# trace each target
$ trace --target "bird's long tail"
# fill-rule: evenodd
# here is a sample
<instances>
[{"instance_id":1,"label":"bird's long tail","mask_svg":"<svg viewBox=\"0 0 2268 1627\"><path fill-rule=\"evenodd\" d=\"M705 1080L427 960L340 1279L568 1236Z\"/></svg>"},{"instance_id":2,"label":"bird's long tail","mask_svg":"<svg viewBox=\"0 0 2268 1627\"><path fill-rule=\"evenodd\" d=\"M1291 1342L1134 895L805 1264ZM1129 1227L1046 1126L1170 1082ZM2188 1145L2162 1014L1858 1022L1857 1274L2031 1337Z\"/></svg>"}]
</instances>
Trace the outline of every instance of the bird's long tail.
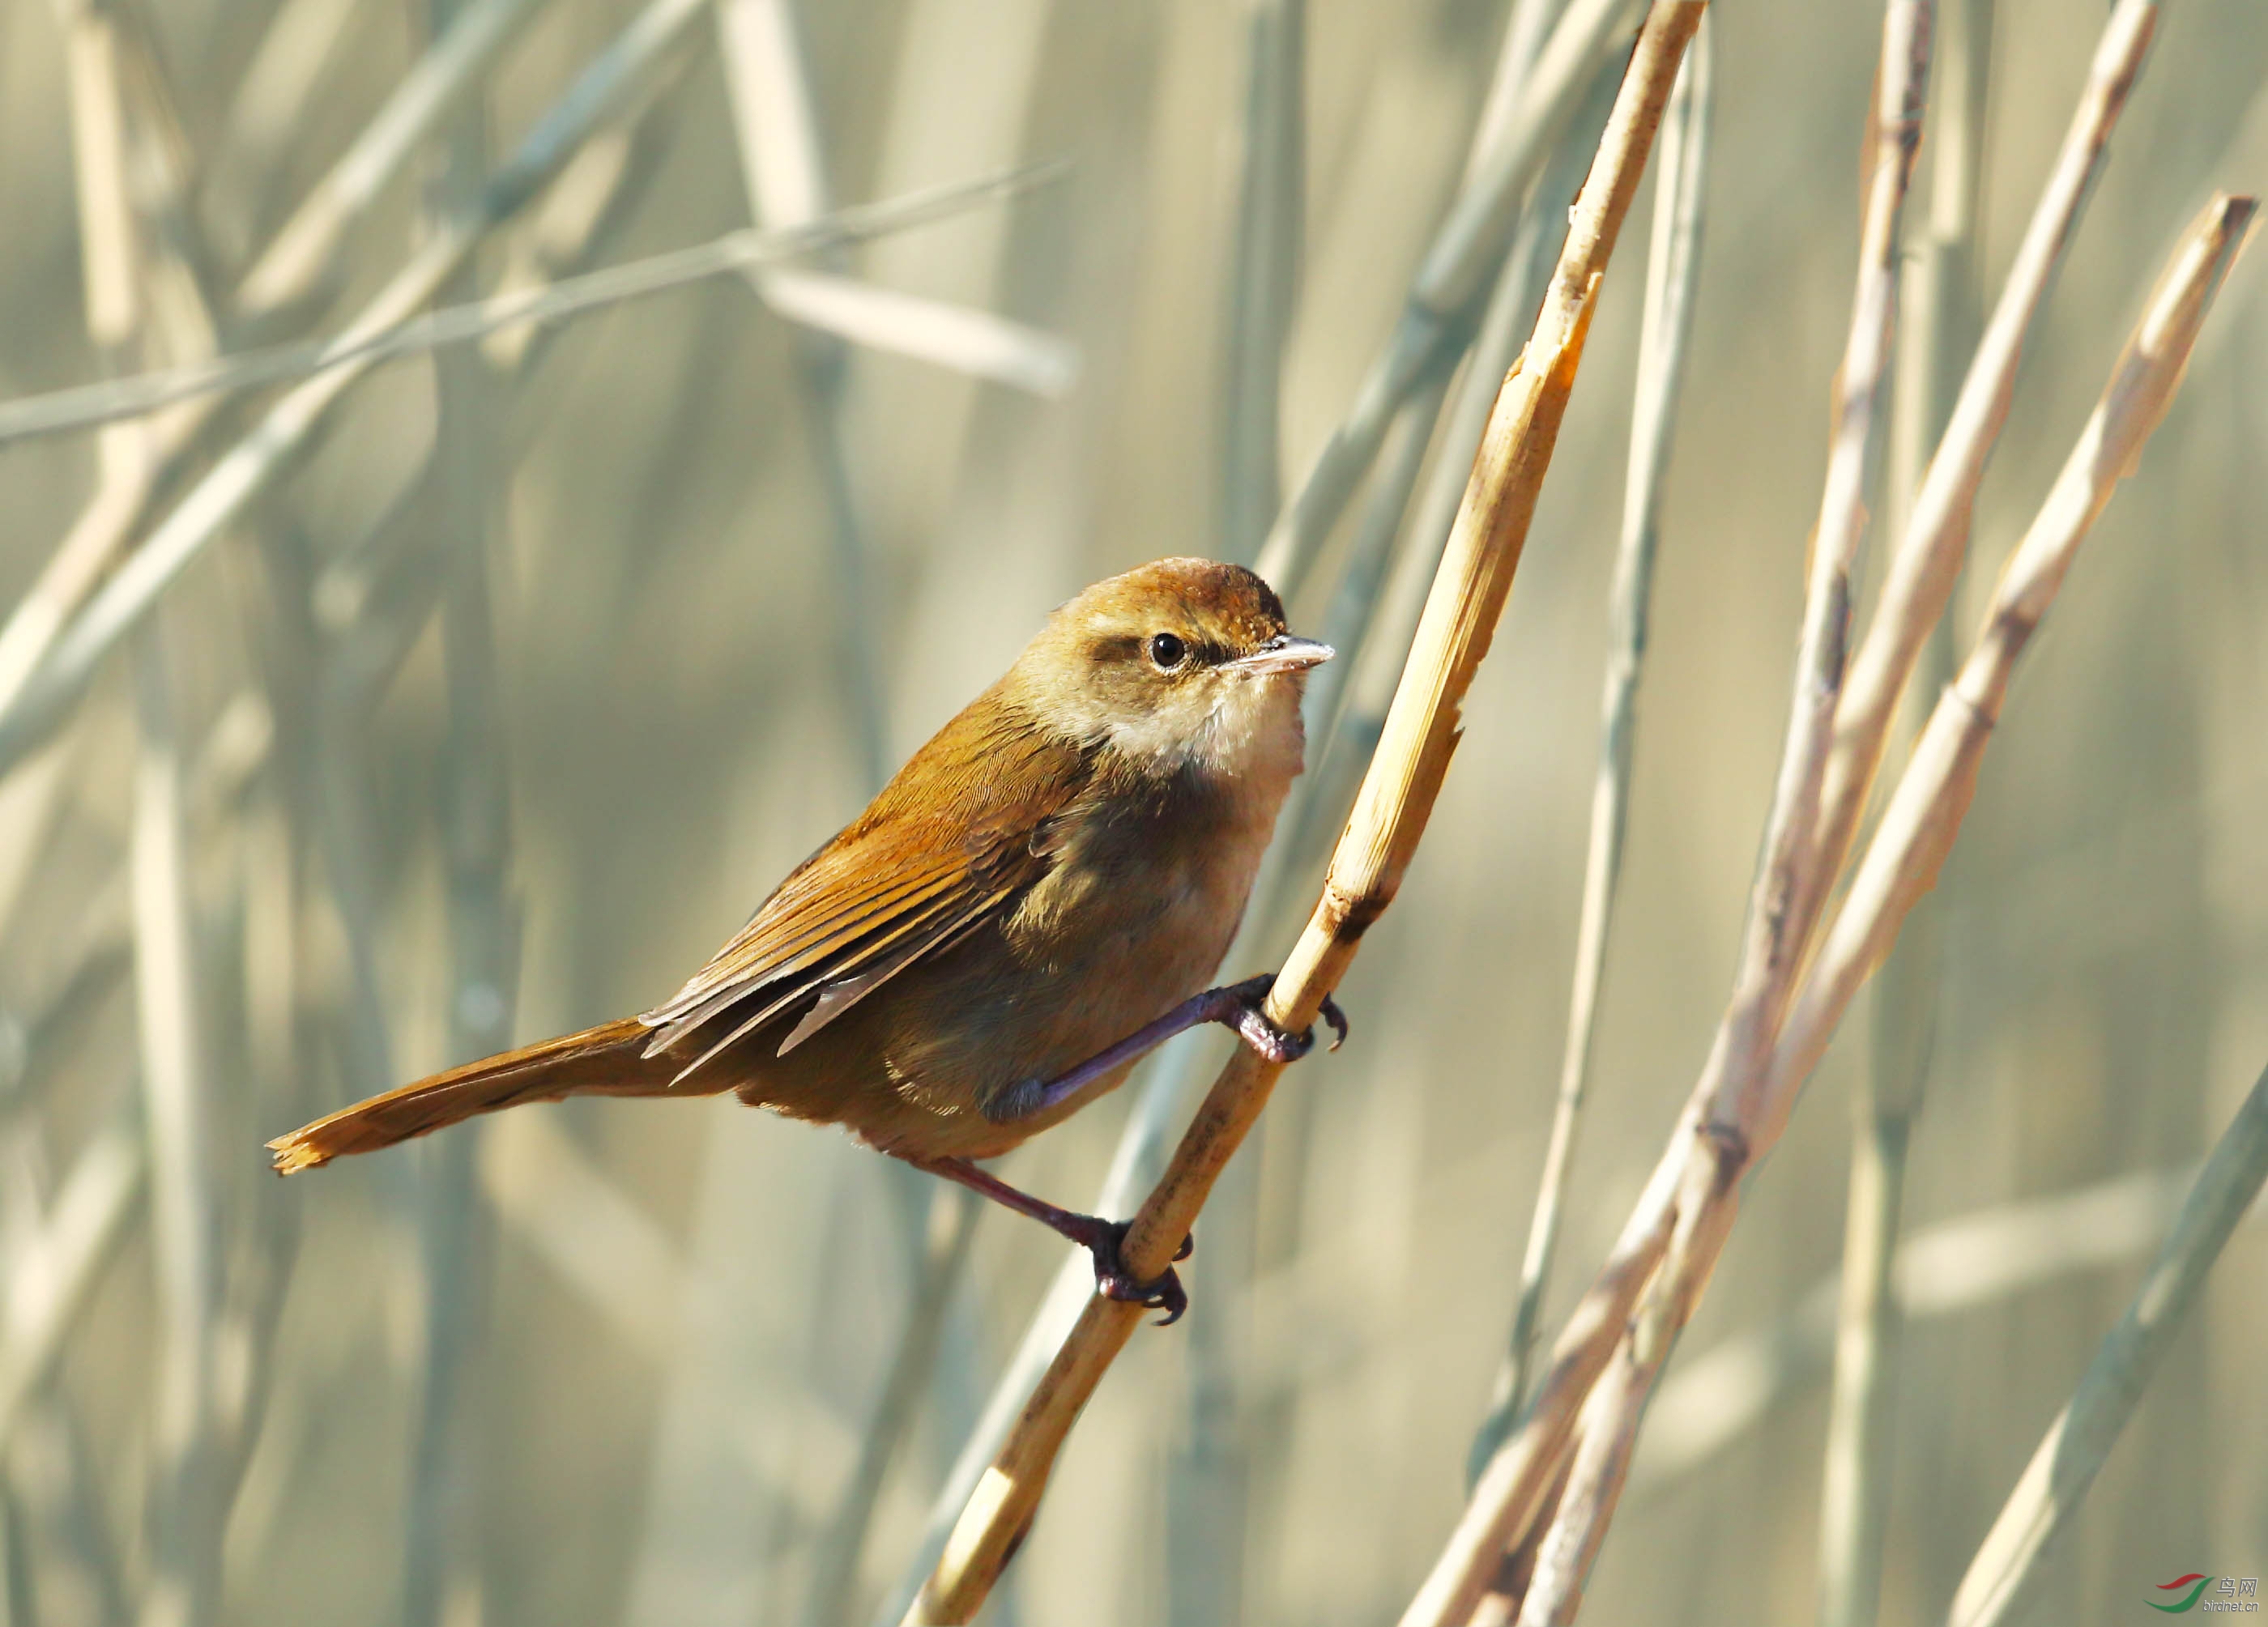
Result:
<instances>
[{"instance_id":1,"label":"bird's long tail","mask_svg":"<svg viewBox=\"0 0 2268 1627\"><path fill-rule=\"evenodd\" d=\"M406 1085L328 1115L268 1144L277 1172L287 1174L323 1164L335 1158L388 1146L482 1114L526 1102L586 1093L640 1096L711 1094L729 1086L725 1071L697 1071L673 1090L683 1061L669 1055L640 1056L651 1031L634 1020L624 1020L522 1048Z\"/></svg>"}]
</instances>

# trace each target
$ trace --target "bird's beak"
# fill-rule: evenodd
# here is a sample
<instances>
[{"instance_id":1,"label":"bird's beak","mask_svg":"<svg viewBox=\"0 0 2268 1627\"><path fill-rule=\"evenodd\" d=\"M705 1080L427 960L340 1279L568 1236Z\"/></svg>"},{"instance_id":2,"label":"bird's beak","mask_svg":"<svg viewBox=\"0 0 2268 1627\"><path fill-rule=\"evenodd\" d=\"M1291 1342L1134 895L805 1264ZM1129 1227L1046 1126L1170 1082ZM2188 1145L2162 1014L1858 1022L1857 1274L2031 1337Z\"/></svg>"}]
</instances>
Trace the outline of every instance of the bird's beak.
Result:
<instances>
[{"instance_id":1,"label":"bird's beak","mask_svg":"<svg viewBox=\"0 0 2268 1627\"><path fill-rule=\"evenodd\" d=\"M1300 672L1332 659L1335 652L1328 644L1289 635L1280 635L1251 654L1226 664L1229 670L1262 675Z\"/></svg>"}]
</instances>

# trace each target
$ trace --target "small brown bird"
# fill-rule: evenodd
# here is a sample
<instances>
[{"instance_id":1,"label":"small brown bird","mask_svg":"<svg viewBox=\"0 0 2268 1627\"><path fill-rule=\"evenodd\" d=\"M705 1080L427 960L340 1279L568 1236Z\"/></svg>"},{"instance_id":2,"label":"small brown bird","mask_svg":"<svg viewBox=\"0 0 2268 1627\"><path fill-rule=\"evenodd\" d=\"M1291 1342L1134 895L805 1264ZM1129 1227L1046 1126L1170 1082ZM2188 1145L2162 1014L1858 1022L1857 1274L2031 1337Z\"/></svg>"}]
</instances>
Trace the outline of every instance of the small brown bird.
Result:
<instances>
[{"instance_id":1,"label":"small brown bird","mask_svg":"<svg viewBox=\"0 0 2268 1627\"><path fill-rule=\"evenodd\" d=\"M1187 1301L1175 1274L1133 1282L1118 1257L1125 1227L1033 1198L978 1167L1120 1084L1139 1055L1184 1028L1220 1021L1277 1061L1304 1056L1314 1035L1285 1034L1260 1009L1270 978L1206 989L1235 931L1280 806L1304 762L1300 701L1306 672L1333 652L1288 633L1279 599L1259 577L1238 566L1176 557L1099 583L1059 607L1005 676L924 745L858 818L787 877L743 929L674 996L650 1012L440 1073L334 1114L269 1144L281 1174L394 1144L502 1107L577 1094L689 1097L725 1092L792 1117L839 1123L872 1146L980 1191L1089 1248L1104 1292L1180 1314ZM1343 1039L1344 1021L1327 1001L1324 1013Z\"/></svg>"}]
</instances>

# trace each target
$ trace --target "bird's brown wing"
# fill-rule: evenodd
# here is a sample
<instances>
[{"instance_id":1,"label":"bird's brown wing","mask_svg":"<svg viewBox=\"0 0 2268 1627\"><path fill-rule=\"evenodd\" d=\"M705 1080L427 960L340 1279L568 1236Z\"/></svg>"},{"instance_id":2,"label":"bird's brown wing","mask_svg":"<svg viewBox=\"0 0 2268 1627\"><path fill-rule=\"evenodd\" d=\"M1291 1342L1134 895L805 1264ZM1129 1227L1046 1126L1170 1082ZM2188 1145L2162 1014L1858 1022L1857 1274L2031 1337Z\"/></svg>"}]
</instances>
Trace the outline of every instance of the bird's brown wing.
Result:
<instances>
[{"instance_id":1,"label":"bird's brown wing","mask_svg":"<svg viewBox=\"0 0 2268 1627\"><path fill-rule=\"evenodd\" d=\"M653 1030L645 1054L673 1049L730 1012L739 1020L687 1064L688 1074L733 1042L807 1001L807 1009L778 1049L784 1054L902 970L959 940L1046 873L1053 862L1055 822L1086 784L1088 758L1077 747L1021 725L992 695L968 708L924 747L858 819L788 877L734 938L671 998L638 1019Z\"/></svg>"}]
</instances>

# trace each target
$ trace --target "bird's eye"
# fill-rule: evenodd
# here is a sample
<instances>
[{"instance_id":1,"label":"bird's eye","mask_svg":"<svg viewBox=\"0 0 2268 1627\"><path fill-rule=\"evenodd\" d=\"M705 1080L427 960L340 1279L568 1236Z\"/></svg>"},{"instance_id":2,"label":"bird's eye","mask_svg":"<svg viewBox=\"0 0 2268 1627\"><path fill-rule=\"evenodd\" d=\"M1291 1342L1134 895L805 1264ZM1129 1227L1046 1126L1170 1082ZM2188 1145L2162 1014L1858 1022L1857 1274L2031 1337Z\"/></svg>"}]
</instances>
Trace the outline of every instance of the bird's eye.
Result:
<instances>
[{"instance_id":1,"label":"bird's eye","mask_svg":"<svg viewBox=\"0 0 2268 1627\"><path fill-rule=\"evenodd\" d=\"M1183 639L1169 632L1160 632L1152 636L1148 644L1149 659L1161 670L1169 670L1181 664L1187 652Z\"/></svg>"}]
</instances>

